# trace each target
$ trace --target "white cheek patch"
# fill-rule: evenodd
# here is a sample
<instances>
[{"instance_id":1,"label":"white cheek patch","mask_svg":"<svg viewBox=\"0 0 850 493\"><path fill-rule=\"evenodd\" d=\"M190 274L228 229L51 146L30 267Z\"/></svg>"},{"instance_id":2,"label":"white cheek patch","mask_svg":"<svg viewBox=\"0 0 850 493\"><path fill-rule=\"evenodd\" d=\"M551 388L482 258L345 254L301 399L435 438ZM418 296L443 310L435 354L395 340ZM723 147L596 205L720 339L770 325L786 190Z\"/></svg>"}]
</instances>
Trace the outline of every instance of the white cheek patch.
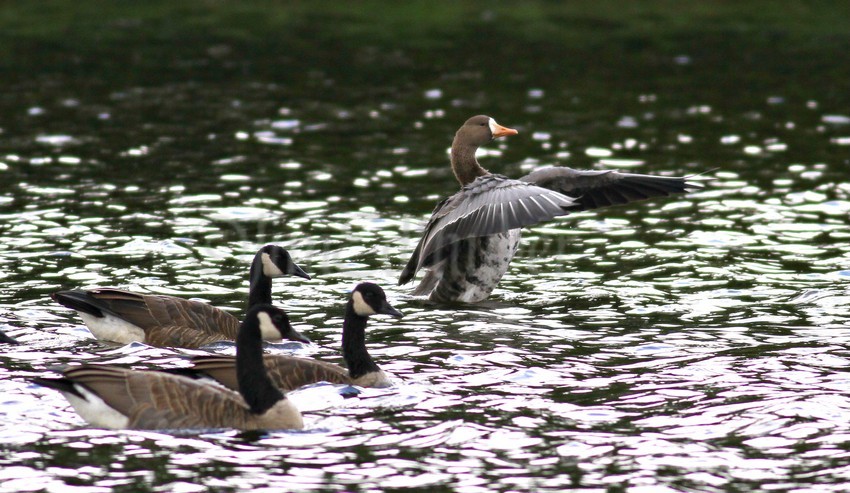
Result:
<instances>
[{"instance_id":1,"label":"white cheek patch","mask_svg":"<svg viewBox=\"0 0 850 493\"><path fill-rule=\"evenodd\" d=\"M270 316L265 312L259 312L257 316L259 321L261 336L263 340L272 341L277 341L281 340L281 334L279 330L272 321Z\"/></svg>"},{"instance_id":2,"label":"white cheek patch","mask_svg":"<svg viewBox=\"0 0 850 493\"><path fill-rule=\"evenodd\" d=\"M355 291L352 296L354 310L356 314L363 317L367 317L371 315L375 315L377 312L363 299L362 295L359 291Z\"/></svg>"},{"instance_id":3,"label":"white cheek patch","mask_svg":"<svg viewBox=\"0 0 850 493\"><path fill-rule=\"evenodd\" d=\"M498 125L496 121L491 117L490 119L489 117L489 128L491 132L491 134L495 135Z\"/></svg>"},{"instance_id":4,"label":"white cheek patch","mask_svg":"<svg viewBox=\"0 0 850 493\"><path fill-rule=\"evenodd\" d=\"M271 259L268 253L261 253L261 259L263 266L263 272L265 276L270 277L281 277L285 275Z\"/></svg>"}]
</instances>

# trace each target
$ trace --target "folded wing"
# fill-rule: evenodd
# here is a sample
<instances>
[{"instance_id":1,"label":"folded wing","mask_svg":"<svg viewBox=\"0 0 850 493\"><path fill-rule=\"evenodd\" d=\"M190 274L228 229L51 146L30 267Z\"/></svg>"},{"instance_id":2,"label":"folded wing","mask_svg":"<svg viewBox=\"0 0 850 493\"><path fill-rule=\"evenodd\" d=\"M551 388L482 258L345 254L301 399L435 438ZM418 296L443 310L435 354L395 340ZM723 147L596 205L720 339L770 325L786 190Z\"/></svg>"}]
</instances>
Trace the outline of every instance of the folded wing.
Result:
<instances>
[{"instance_id":1,"label":"folded wing","mask_svg":"<svg viewBox=\"0 0 850 493\"><path fill-rule=\"evenodd\" d=\"M147 342L153 344L193 347L225 338L235 340L239 325L238 319L227 312L202 302L168 296L148 295L110 288L99 288L87 291L79 290L57 292L54 296L56 300L65 306L99 317L111 314L143 329L150 338L151 331L163 333L156 337L163 342ZM170 340L180 331L182 327L200 336L197 343Z\"/></svg>"},{"instance_id":2,"label":"folded wing","mask_svg":"<svg viewBox=\"0 0 850 493\"><path fill-rule=\"evenodd\" d=\"M247 405L238 393L221 389L215 389L206 384L183 377L155 371L138 371L108 366L84 365L65 371L66 377L89 388L109 406L129 419L128 427L143 429L176 428L223 427L243 425L247 414Z\"/></svg>"},{"instance_id":3,"label":"folded wing","mask_svg":"<svg viewBox=\"0 0 850 493\"><path fill-rule=\"evenodd\" d=\"M337 384L350 384L354 383L345 368L333 364L312 359L285 355L278 355L266 354L264 358L265 367L273 383L282 391L288 392L304 386L320 382L327 382ZM227 387L234 390L239 389L236 377L236 362L234 357L219 355L205 355L193 358L193 371L207 375Z\"/></svg>"}]
</instances>

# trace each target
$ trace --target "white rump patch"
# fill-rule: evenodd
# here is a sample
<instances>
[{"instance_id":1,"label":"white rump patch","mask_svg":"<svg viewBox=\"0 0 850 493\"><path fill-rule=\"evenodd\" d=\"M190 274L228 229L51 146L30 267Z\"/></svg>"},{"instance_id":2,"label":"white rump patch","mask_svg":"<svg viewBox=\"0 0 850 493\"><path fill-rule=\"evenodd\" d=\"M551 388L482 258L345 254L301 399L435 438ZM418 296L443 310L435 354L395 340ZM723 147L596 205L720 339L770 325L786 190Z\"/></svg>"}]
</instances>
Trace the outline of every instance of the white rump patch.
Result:
<instances>
[{"instance_id":1,"label":"white rump patch","mask_svg":"<svg viewBox=\"0 0 850 493\"><path fill-rule=\"evenodd\" d=\"M77 313L91 332L97 339L111 341L123 344L128 344L132 342L145 342L145 333L143 329L120 318L108 314L103 317L98 317L82 312Z\"/></svg>"},{"instance_id":2,"label":"white rump patch","mask_svg":"<svg viewBox=\"0 0 850 493\"><path fill-rule=\"evenodd\" d=\"M81 417L94 426L113 429L127 429L129 422L129 418L108 405L105 401L82 385L74 384L74 388L84 396L83 398L69 392L61 392L66 398L75 410Z\"/></svg>"},{"instance_id":3,"label":"white rump patch","mask_svg":"<svg viewBox=\"0 0 850 493\"><path fill-rule=\"evenodd\" d=\"M280 330L276 327L268 313L262 311L257 314L259 322L260 330L262 339L269 341L280 341L282 338Z\"/></svg>"},{"instance_id":4,"label":"white rump patch","mask_svg":"<svg viewBox=\"0 0 850 493\"><path fill-rule=\"evenodd\" d=\"M285 275L271 259L270 255L265 252L261 254L261 260L263 267L263 272L265 276L274 278L275 277L281 277Z\"/></svg>"},{"instance_id":5,"label":"white rump patch","mask_svg":"<svg viewBox=\"0 0 850 493\"><path fill-rule=\"evenodd\" d=\"M362 295L359 291L355 291L352 296L354 310L356 314L363 317L367 317L371 315L375 315L377 312L363 299Z\"/></svg>"}]
</instances>

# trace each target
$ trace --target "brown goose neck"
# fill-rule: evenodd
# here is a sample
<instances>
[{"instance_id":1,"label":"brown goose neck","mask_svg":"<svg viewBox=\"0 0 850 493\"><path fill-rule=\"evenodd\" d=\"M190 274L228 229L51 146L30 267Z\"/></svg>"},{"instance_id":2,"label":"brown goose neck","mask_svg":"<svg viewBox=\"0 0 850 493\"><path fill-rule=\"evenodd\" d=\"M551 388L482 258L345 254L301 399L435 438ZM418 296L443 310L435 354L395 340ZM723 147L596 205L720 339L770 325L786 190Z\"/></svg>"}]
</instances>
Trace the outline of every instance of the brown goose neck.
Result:
<instances>
[{"instance_id":1,"label":"brown goose neck","mask_svg":"<svg viewBox=\"0 0 850 493\"><path fill-rule=\"evenodd\" d=\"M451 151L451 161L452 169L461 186L467 185L479 177L490 173L480 165L475 156L477 146L467 145L454 141Z\"/></svg>"}]
</instances>

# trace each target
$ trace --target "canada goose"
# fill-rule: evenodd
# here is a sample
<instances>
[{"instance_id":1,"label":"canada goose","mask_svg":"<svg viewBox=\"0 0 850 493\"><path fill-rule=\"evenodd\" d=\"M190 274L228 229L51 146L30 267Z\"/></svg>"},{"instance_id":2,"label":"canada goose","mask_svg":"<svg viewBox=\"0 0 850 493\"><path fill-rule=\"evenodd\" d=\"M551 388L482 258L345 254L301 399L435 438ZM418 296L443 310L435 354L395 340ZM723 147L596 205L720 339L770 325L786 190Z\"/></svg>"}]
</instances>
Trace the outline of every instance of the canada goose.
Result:
<instances>
[{"instance_id":1,"label":"canada goose","mask_svg":"<svg viewBox=\"0 0 850 493\"><path fill-rule=\"evenodd\" d=\"M0 343L14 344L18 344L18 341L4 333L1 329L0 332Z\"/></svg>"},{"instance_id":2,"label":"canada goose","mask_svg":"<svg viewBox=\"0 0 850 493\"><path fill-rule=\"evenodd\" d=\"M262 334L268 332L286 332L290 323L284 311L269 305L261 304L250 308L238 332L236 361L238 385L238 392L197 380L161 371L127 369L108 365L84 365L65 370L62 378L34 378L34 383L60 391L79 415L94 426L117 429L176 429L199 428L276 429L303 429L303 420L300 412L271 381L263 365Z\"/></svg>"},{"instance_id":3,"label":"canada goose","mask_svg":"<svg viewBox=\"0 0 850 493\"><path fill-rule=\"evenodd\" d=\"M505 273L519 243L520 228L572 212L628 203L634 201L686 192L701 186L681 177L668 177L623 173L616 171L582 171L564 167L554 167L539 169L517 180L488 172L478 162L475 155L478 148L496 138L518 134L516 130L504 127L488 116L480 115L468 119L455 135L451 150L451 167L462 189L437 205L412 256L400 275L399 284L410 282L420 268L429 269L413 295L430 295L430 300L444 302L477 302L487 298Z\"/></svg>"},{"instance_id":4,"label":"canada goose","mask_svg":"<svg viewBox=\"0 0 850 493\"><path fill-rule=\"evenodd\" d=\"M166 295L149 295L109 288L63 291L52 294L52 298L57 302L76 311L96 338L125 344L138 341L154 346L195 348L218 341L235 339L240 325L238 319L229 313L206 303ZM250 272L249 307L259 304L271 304L271 278L292 275L310 279L308 275L294 263L286 250L276 245L266 245L257 252L251 265ZM310 341L293 329L283 335L275 331L264 335L264 339L276 341L283 337L298 341Z\"/></svg>"},{"instance_id":5,"label":"canada goose","mask_svg":"<svg viewBox=\"0 0 850 493\"><path fill-rule=\"evenodd\" d=\"M374 283L365 282L358 285L352 293L346 305L343 323L342 352L347 365L347 369L334 364L307 358L284 355L264 355L265 367L273 383L285 393L306 385L324 381L330 383L356 385L364 387L384 387L390 385L389 379L373 360L366 349L365 340L365 329L369 315L384 314L400 318L403 314L390 305L382 288ZM196 376L205 375L232 389L236 389L237 381L235 368L236 364L234 357L220 355L206 355L193 358L194 367L187 372Z\"/></svg>"}]
</instances>

